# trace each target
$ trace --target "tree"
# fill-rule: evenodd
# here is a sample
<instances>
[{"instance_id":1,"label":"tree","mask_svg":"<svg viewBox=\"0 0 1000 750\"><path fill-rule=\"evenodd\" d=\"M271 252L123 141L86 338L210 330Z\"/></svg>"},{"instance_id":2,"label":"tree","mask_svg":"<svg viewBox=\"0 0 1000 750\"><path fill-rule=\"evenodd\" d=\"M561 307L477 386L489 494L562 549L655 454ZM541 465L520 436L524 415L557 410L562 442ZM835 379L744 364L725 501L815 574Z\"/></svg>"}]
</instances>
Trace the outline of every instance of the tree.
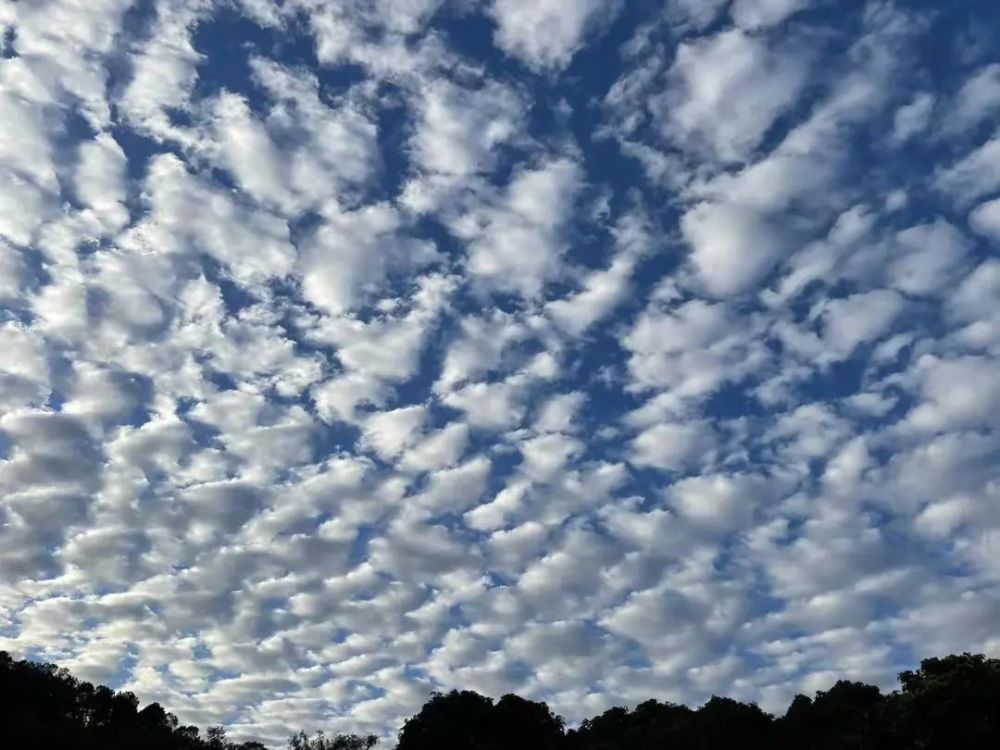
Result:
<instances>
[{"instance_id":1,"label":"tree","mask_svg":"<svg viewBox=\"0 0 1000 750\"><path fill-rule=\"evenodd\" d=\"M446 694L434 693L418 714L406 720L398 736L397 750L479 750L483 748L482 729L488 723L492 707L492 700L471 691L452 691Z\"/></svg>"},{"instance_id":2,"label":"tree","mask_svg":"<svg viewBox=\"0 0 1000 750\"><path fill-rule=\"evenodd\" d=\"M552 750L561 746L564 740L563 720L551 712L546 704L528 700L512 694L504 695L496 704L489 698L470 691L453 691L447 694L435 693L417 715L406 721L399 734L398 750Z\"/></svg>"},{"instance_id":3,"label":"tree","mask_svg":"<svg viewBox=\"0 0 1000 750\"><path fill-rule=\"evenodd\" d=\"M891 699L885 696L874 686L843 680L837 682L828 692L818 691L814 700L800 694L794 698L782 722L783 735L788 746L813 750L889 750L898 744L894 736L891 718Z\"/></svg>"},{"instance_id":4,"label":"tree","mask_svg":"<svg viewBox=\"0 0 1000 750\"><path fill-rule=\"evenodd\" d=\"M899 676L902 688L897 698L901 732L911 745L926 750L961 750L1000 746L1000 660L965 654L923 660L918 670L902 672Z\"/></svg>"},{"instance_id":5,"label":"tree","mask_svg":"<svg viewBox=\"0 0 1000 750\"><path fill-rule=\"evenodd\" d=\"M889 695L861 682L841 681L812 697L797 695L782 718L776 719L754 705L716 696L697 709L650 699L632 708L615 707L582 722L578 729L566 731L562 720L543 703L508 694L495 701L470 690L436 694L399 730L397 750L730 750L963 750L1000 747L1000 661L971 653L923 660L919 669L900 673L901 689ZM231 743L222 726L210 727L203 737L195 726L180 726L176 717L154 702L142 708L136 695L81 681L54 665L15 660L0 650L0 747L94 750L267 750L260 742ZM376 736L307 734L301 732L289 738L288 750L373 750Z\"/></svg>"},{"instance_id":6,"label":"tree","mask_svg":"<svg viewBox=\"0 0 1000 750\"><path fill-rule=\"evenodd\" d=\"M492 709L488 725L485 746L501 750L508 748L518 748L522 750L548 750L559 747L563 743L564 735L564 722L562 718L553 714L545 703L531 701L512 694L505 694Z\"/></svg>"},{"instance_id":7,"label":"tree","mask_svg":"<svg viewBox=\"0 0 1000 750\"><path fill-rule=\"evenodd\" d=\"M226 750L227 745L226 732L224 727L220 726L212 726L207 729L206 734L207 745L210 750Z\"/></svg>"},{"instance_id":8,"label":"tree","mask_svg":"<svg viewBox=\"0 0 1000 750\"><path fill-rule=\"evenodd\" d=\"M568 745L573 750L616 750L620 748L632 750L659 750L663 748L682 748L690 746L693 741L695 712L685 706L648 700L631 711L623 707L613 707L595 718L583 721L578 730L569 732L567 736Z\"/></svg>"},{"instance_id":9,"label":"tree","mask_svg":"<svg viewBox=\"0 0 1000 750\"><path fill-rule=\"evenodd\" d=\"M288 750L370 750L376 745L378 740L375 735L362 736L353 734L341 734L328 739L323 731L318 731L311 739L305 732L301 732L291 736L287 744Z\"/></svg>"}]
</instances>

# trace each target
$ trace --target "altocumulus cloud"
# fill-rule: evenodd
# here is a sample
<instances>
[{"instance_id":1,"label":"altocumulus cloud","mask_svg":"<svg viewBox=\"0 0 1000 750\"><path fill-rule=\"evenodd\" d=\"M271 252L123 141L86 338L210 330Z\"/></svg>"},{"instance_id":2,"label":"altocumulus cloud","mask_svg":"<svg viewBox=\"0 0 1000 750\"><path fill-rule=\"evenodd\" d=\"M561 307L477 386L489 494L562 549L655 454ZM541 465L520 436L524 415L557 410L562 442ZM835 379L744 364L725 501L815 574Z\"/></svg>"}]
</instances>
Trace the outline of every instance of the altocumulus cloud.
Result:
<instances>
[{"instance_id":1,"label":"altocumulus cloud","mask_svg":"<svg viewBox=\"0 0 1000 750\"><path fill-rule=\"evenodd\" d=\"M787 0L696 1L528 0L226 0L24 0L0 8L0 649L49 660L171 706L185 722L229 724L234 736L279 742L289 727L386 733L437 689L464 688L543 699L570 719L651 696L693 702L717 692L775 707L842 676L887 685L919 655L968 650L1000 655L1000 264L1000 50L995 3Z\"/></svg>"}]
</instances>

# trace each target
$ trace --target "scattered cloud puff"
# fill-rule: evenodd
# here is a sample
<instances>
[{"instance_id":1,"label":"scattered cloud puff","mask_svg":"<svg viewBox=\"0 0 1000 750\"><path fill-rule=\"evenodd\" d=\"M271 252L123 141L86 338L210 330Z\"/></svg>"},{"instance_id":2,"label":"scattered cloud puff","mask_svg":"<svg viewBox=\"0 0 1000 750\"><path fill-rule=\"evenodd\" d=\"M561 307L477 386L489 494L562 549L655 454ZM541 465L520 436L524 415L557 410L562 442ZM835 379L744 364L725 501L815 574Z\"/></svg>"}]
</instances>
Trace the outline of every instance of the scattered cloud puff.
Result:
<instances>
[{"instance_id":1,"label":"scattered cloud puff","mask_svg":"<svg viewBox=\"0 0 1000 750\"><path fill-rule=\"evenodd\" d=\"M0 648L61 663L174 708L185 722L229 724L235 737L280 742L291 728L387 733L437 689L464 688L543 699L570 720L652 696L693 703L720 692L775 707L841 677L889 684L914 654L969 650L997 653L1000 359L1000 48L989 38L970 49L963 34L1000 21L983 3L927 11L880 0L832 13L830 3L795 0L666 3L385 0L374 2L55 1L0 9L0 612Z\"/></svg>"},{"instance_id":2,"label":"scattered cloud puff","mask_svg":"<svg viewBox=\"0 0 1000 750\"><path fill-rule=\"evenodd\" d=\"M807 78L809 61L804 50L773 48L763 36L750 34L739 29L726 29L714 35L681 43L676 50L674 61L667 74L668 89L652 101L664 134L683 147L727 161L745 159L760 141L776 118L794 103ZM736 9L750 5L743 2Z\"/></svg>"},{"instance_id":3,"label":"scattered cloud puff","mask_svg":"<svg viewBox=\"0 0 1000 750\"><path fill-rule=\"evenodd\" d=\"M583 0L570 4L555 0L492 0L491 13L496 23L495 42L504 51L520 58L529 66L540 71L557 70L566 66L591 35L600 30L610 22L620 10L621 0Z\"/></svg>"}]
</instances>

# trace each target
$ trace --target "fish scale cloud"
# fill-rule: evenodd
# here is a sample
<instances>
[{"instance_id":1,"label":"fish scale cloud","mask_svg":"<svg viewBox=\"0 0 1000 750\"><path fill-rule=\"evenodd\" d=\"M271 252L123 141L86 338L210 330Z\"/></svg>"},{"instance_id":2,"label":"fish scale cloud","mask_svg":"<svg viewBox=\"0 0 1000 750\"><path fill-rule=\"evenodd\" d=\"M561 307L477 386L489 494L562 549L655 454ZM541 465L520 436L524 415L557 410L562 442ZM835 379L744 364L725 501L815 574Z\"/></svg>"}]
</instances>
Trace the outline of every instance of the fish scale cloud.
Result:
<instances>
[{"instance_id":1,"label":"fish scale cloud","mask_svg":"<svg viewBox=\"0 0 1000 750\"><path fill-rule=\"evenodd\" d=\"M966 31L1000 23L990 4L957 4L931 12L887 0L858 3L843 12L820 0L655 3L386 0L377 3L58 0L0 8L0 641L0 649L51 660L169 706L187 723L226 723L234 736L278 742L295 729L388 733L434 690L464 688L543 699L572 722L606 707L655 696L694 703L719 692L775 707L841 677L887 684L919 654L969 650L999 654L1000 574L995 553L1000 456L1000 167L1000 45Z\"/></svg>"}]
</instances>

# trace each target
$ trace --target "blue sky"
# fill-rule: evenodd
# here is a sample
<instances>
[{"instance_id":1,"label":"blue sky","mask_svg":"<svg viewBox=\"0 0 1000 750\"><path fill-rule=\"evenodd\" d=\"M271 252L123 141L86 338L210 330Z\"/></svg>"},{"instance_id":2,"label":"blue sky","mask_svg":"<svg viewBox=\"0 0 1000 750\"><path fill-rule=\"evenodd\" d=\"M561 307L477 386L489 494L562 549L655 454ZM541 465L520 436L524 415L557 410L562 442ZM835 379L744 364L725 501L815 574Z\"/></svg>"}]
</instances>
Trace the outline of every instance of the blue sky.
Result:
<instances>
[{"instance_id":1,"label":"blue sky","mask_svg":"<svg viewBox=\"0 0 1000 750\"><path fill-rule=\"evenodd\" d=\"M718 692L780 710L791 697L848 677L887 685L922 656L969 650L1000 655L1000 362L1000 49L996 3L799 0L228 0L30 0L0 7L0 649L51 660L163 703L188 723L227 723L234 736L275 741L297 728L389 733L434 690L457 687L544 700L571 722L605 708L655 697L695 704Z\"/></svg>"}]
</instances>

